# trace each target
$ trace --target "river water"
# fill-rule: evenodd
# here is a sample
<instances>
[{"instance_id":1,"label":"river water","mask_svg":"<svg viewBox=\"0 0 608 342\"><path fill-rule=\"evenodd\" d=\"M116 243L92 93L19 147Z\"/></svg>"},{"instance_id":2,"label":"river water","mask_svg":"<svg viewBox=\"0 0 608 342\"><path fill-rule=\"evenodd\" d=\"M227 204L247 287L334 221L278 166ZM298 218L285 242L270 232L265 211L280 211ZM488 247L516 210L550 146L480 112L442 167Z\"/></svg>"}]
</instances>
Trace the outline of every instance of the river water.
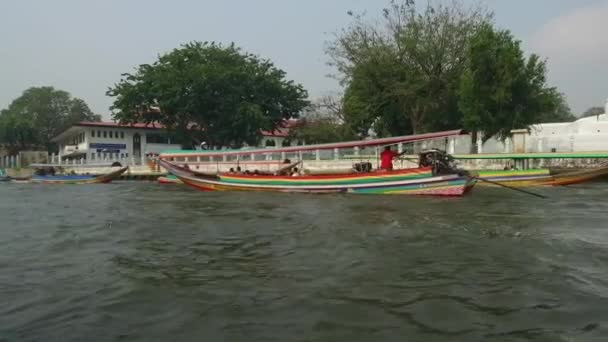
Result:
<instances>
[{"instance_id":1,"label":"river water","mask_svg":"<svg viewBox=\"0 0 608 342\"><path fill-rule=\"evenodd\" d=\"M0 184L0 341L608 341L608 183L537 190L551 197L544 200L501 189L476 188L469 197L446 199L391 196L236 193L202 193L183 186L138 182L117 182L109 185L67 186Z\"/></svg>"}]
</instances>

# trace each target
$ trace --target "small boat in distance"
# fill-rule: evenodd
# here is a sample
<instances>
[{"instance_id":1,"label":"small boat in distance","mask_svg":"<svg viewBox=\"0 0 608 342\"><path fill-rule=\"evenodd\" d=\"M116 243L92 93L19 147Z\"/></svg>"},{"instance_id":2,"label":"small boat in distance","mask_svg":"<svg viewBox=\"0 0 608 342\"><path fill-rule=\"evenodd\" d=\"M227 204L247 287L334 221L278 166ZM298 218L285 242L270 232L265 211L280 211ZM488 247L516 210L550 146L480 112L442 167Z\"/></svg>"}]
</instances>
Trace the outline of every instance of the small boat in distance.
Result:
<instances>
[{"instance_id":1,"label":"small boat in distance","mask_svg":"<svg viewBox=\"0 0 608 342\"><path fill-rule=\"evenodd\" d=\"M110 172L102 175L50 175L45 174L43 175L35 175L30 178L29 182L35 183L50 184L86 184L109 183L113 180L121 176L121 175L128 170L128 166Z\"/></svg>"},{"instance_id":2,"label":"small boat in distance","mask_svg":"<svg viewBox=\"0 0 608 342\"><path fill-rule=\"evenodd\" d=\"M0 169L0 182L7 182L11 180L11 177L9 177L4 169Z\"/></svg>"},{"instance_id":3,"label":"small boat in distance","mask_svg":"<svg viewBox=\"0 0 608 342\"><path fill-rule=\"evenodd\" d=\"M183 182L178 178L174 175L170 174L168 175L159 177L157 180L159 184L182 184Z\"/></svg>"}]
</instances>

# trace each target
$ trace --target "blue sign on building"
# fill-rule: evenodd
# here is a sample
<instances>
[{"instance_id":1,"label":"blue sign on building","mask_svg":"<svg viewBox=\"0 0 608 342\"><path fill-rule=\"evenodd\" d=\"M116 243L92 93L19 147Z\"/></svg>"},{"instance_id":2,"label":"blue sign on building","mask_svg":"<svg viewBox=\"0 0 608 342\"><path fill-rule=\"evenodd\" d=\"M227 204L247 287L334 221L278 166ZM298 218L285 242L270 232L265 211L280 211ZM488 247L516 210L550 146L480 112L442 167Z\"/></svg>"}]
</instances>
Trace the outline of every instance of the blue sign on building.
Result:
<instances>
[{"instance_id":1,"label":"blue sign on building","mask_svg":"<svg viewBox=\"0 0 608 342\"><path fill-rule=\"evenodd\" d=\"M89 146L92 149L106 149L115 150L126 149L126 144L116 144L98 143L90 143Z\"/></svg>"}]
</instances>

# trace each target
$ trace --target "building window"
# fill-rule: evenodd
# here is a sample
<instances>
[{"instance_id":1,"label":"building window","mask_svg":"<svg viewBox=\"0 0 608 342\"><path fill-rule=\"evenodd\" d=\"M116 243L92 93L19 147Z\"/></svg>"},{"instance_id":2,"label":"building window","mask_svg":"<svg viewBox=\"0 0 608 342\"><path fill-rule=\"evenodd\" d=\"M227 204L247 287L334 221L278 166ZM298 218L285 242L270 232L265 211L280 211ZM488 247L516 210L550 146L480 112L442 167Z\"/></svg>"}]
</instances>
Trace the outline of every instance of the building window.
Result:
<instances>
[{"instance_id":1,"label":"building window","mask_svg":"<svg viewBox=\"0 0 608 342\"><path fill-rule=\"evenodd\" d=\"M127 153L125 153L125 158L128 158L129 156L129 154Z\"/></svg>"},{"instance_id":2,"label":"building window","mask_svg":"<svg viewBox=\"0 0 608 342\"><path fill-rule=\"evenodd\" d=\"M107 138L107 131L103 131L103 137L106 138Z\"/></svg>"},{"instance_id":3,"label":"building window","mask_svg":"<svg viewBox=\"0 0 608 342\"><path fill-rule=\"evenodd\" d=\"M120 135L121 139L124 139L124 132L120 132Z\"/></svg>"},{"instance_id":4,"label":"building window","mask_svg":"<svg viewBox=\"0 0 608 342\"><path fill-rule=\"evenodd\" d=\"M265 144L266 147L275 147L276 145L274 140L267 140Z\"/></svg>"},{"instance_id":5,"label":"building window","mask_svg":"<svg viewBox=\"0 0 608 342\"><path fill-rule=\"evenodd\" d=\"M169 142L169 137L167 134L153 133L150 133L146 134L146 141L147 143L156 144L168 144Z\"/></svg>"},{"instance_id":6,"label":"building window","mask_svg":"<svg viewBox=\"0 0 608 342\"><path fill-rule=\"evenodd\" d=\"M109 134L109 138L112 139L113 137L113 131L110 131Z\"/></svg>"},{"instance_id":7,"label":"building window","mask_svg":"<svg viewBox=\"0 0 608 342\"><path fill-rule=\"evenodd\" d=\"M91 131L91 137L94 138L95 138L95 131L93 131L95 130Z\"/></svg>"}]
</instances>

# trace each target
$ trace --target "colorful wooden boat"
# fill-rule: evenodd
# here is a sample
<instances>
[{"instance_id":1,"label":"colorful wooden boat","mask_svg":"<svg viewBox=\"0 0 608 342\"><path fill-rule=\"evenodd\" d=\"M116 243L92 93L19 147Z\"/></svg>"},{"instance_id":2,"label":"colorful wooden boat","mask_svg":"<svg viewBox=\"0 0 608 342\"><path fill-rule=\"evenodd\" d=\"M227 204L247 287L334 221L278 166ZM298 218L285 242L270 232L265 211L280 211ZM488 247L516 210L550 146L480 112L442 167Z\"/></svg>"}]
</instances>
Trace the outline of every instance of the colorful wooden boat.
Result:
<instances>
[{"instance_id":1,"label":"colorful wooden boat","mask_svg":"<svg viewBox=\"0 0 608 342\"><path fill-rule=\"evenodd\" d=\"M530 186L533 182L544 181L551 178L551 174L549 169L532 169L528 170L483 170L477 171L479 177L495 182L511 186ZM497 186L487 182L480 182L478 186Z\"/></svg>"},{"instance_id":2,"label":"colorful wooden boat","mask_svg":"<svg viewBox=\"0 0 608 342\"><path fill-rule=\"evenodd\" d=\"M293 177L287 176L251 175L220 173L215 176L197 175L191 171L161 159L161 166L168 170L186 184L203 191L259 191L309 193L335 193L380 194L423 195L444 196L461 196L469 192L476 183L476 179L465 175L453 174L434 176L432 167L428 167L390 171L383 171L336 175L304 176Z\"/></svg>"},{"instance_id":3,"label":"colorful wooden boat","mask_svg":"<svg viewBox=\"0 0 608 342\"><path fill-rule=\"evenodd\" d=\"M353 163L351 172L316 175L303 175L298 171L296 177L285 175L284 170L292 170L296 167L306 169L305 164L321 160L323 153L337 156L340 150L351 149L355 158L364 149L375 151L375 156L379 159L379 150L386 146L436 139L443 141L450 136L465 134L462 130L449 131L416 135L324 144L271 148L261 148L230 150L186 151L171 151L163 152L160 157L160 165L187 185L206 191L258 191L324 193L393 194L447 196L461 196L470 191L477 182L475 178L453 167L453 160L442 151L430 149L421 155L419 167L392 171L373 171L371 162L360 158L361 163ZM258 170L238 172L240 164L247 160L259 163L273 164L277 169ZM215 163L217 171L210 175L208 167L202 170L198 167L205 162ZM426 161L433 159L437 163L423 165L423 155ZM236 172L225 172L228 166ZM219 171L221 161L224 172ZM312 156L315 161L308 159Z\"/></svg>"},{"instance_id":4,"label":"colorful wooden boat","mask_svg":"<svg viewBox=\"0 0 608 342\"><path fill-rule=\"evenodd\" d=\"M159 177L157 180L160 184L183 184L183 183L179 178L174 175L173 175L169 174L171 175L163 176Z\"/></svg>"},{"instance_id":5,"label":"colorful wooden boat","mask_svg":"<svg viewBox=\"0 0 608 342\"><path fill-rule=\"evenodd\" d=\"M29 181L33 183L56 184L85 184L108 183L117 178L121 176L129 167L123 167L119 169L106 174L100 175L57 175L53 176L49 175L42 176L38 175L34 175Z\"/></svg>"},{"instance_id":6,"label":"colorful wooden boat","mask_svg":"<svg viewBox=\"0 0 608 342\"><path fill-rule=\"evenodd\" d=\"M548 169L515 170L497 171L478 171L479 177L495 182L513 187L557 186L578 184L595 180L608 175L608 164L601 164L597 166L599 167L582 170L553 173ZM497 186L490 183L480 181L480 185L487 186Z\"/></svg>"}]
</instances>

